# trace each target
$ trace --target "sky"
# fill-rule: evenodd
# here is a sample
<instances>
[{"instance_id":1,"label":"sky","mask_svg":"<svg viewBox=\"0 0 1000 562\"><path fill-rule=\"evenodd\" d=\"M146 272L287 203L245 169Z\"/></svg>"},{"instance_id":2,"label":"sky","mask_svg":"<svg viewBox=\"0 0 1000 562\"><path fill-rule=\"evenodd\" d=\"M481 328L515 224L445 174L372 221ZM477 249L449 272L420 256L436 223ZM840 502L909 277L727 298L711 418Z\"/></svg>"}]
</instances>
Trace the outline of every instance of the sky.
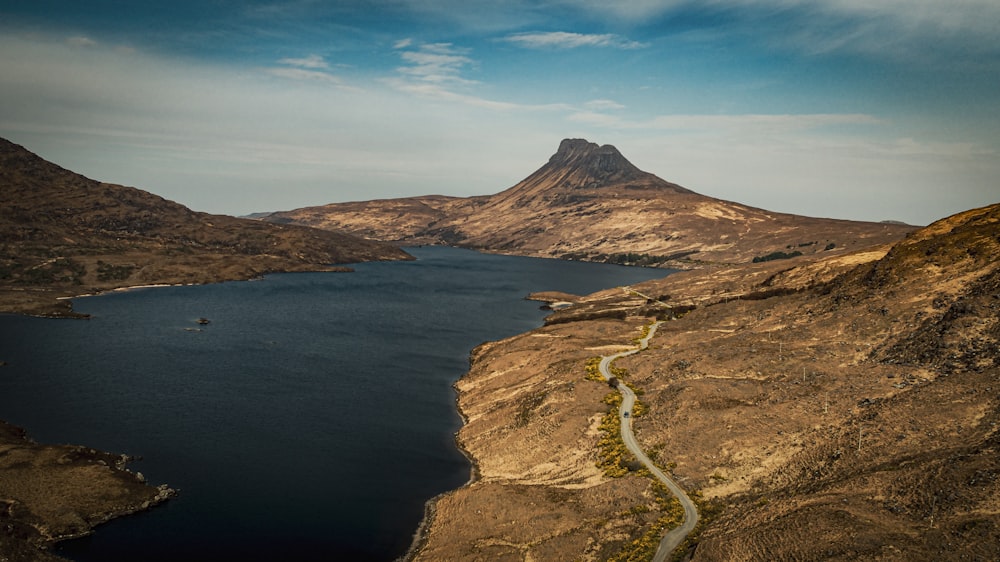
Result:
<instances>
[{"instance_id":1,"label":"sky","mask_svg":"<svg viewBox=\"0 0 1000 562\"><path fill-rule=\"evenodd\" d=\"M200 211L236 215L339 202L435 194L462 196L493 194L510 187L545 163L565 137L615 145L637 167L703 194L776 211L815 216L924 224L969 208L1000 202L1000 3L995 0L451 0L173 0L169 2L122 0L0 0L0 135L64 167L97 180L142 188Z\"/></svg>"}]
</instances>

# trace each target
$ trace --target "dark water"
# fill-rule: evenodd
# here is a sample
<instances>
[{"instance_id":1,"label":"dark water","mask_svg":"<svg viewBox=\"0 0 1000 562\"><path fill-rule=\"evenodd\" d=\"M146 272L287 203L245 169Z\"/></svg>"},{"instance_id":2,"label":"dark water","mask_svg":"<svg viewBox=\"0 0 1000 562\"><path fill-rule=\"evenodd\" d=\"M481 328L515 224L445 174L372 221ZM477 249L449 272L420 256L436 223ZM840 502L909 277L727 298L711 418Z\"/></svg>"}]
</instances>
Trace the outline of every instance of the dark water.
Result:
<instances>
[{"instance_id":1,"label":"dark water","mask_svg":"<svg viewBox=\"0 0 1000 562\"><path fill-rule=\"evenodd\" d=\"M308 273L272 275L263 280L193 287L153 288L77 300L74 308L94 317L83 321L0 317L0 395L0 418L25 427L39 442L74 443L144 457L130 467L145 474L152 484L167 483L182 495L151 511L103 525L94 536L60 545L58 553L76 560L292 559L299 560L390 560L406 552L428 498L467 482L470 466L454 446L453 435L460 425L451 384L466 371L469 351L478 344L541 326L544 313L523 297L532 291L559 290L581 294L661 276L667 271L481 254L448 248L412 248L416 262L359 264L353 274ZM202 331L192 331L199 316L212 320Z\"/></svg>"}]
</instances>

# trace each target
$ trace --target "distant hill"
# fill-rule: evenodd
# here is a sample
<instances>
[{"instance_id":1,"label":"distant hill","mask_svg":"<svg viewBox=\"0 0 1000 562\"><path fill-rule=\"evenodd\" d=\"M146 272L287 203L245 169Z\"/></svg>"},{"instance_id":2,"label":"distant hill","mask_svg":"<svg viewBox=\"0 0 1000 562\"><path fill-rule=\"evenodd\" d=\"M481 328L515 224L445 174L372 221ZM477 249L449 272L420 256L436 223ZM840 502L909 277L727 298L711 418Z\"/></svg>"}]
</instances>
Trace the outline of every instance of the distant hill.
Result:
<instances>
[{"instance_id":1,"label":"distant hill","mask_svg":"<svg viewBox=\"0 0 1000 562\"><path fill-rule=\"evenodd\" d=\"M772 212L701 195L636 168L612 145L599 146L582 139L565 139L547 163L518 184L495 195L466 198L430 196L325 205L273 213L263 218L272 222L307 225L385 241L452 245L494 252L558 258L651 265L692 266L707 263L737 263L864 247L894 241L916 228L908 225L815 218Z\"/></svg>"},{"instance_id":2,"label":"distant hill","mask_svg":"<svg viewBox=\"0 0 1000 562\"><path fill-rule=\"evenodd\" d=\"M95 292L123 286L168 283L201 283L250 278L270 272L320 270L334 264L411 258L404 252L389 245L332 232L291 225L282 225L197 212L139 189L95 181L52 164L16 144L0 138L0 311L50 315L68 313L69 303L57 304L56 297Z\"/></svg>"}]
</instances>

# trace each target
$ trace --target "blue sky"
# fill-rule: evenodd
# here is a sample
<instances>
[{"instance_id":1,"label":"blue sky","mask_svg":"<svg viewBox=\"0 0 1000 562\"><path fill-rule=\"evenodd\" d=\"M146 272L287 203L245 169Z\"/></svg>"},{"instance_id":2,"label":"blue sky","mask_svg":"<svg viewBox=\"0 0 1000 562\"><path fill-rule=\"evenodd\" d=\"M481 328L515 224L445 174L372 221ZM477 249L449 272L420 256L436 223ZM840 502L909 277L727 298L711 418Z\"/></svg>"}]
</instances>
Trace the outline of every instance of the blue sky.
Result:
<instances>
[{"instance_id":1,"label":"blue sky","mask_svg":"<svg viewBox=\"0 0 1000 562\"><path fill-rule=\"evenodd\" d=\"M63 166L96 179L140 187L199 210L235 215L334 202L438 193L458 196L492 194L511 186L545 162L563 138L578 137L618 147L636 166L704 194L778 211L864 220L897 219L920 225L964 209L1000 201L1000 4L992 0L701 0L633 0L463 1L175 0L171 2L0 0L0 134Z\"/></svg>"}]
</instances>

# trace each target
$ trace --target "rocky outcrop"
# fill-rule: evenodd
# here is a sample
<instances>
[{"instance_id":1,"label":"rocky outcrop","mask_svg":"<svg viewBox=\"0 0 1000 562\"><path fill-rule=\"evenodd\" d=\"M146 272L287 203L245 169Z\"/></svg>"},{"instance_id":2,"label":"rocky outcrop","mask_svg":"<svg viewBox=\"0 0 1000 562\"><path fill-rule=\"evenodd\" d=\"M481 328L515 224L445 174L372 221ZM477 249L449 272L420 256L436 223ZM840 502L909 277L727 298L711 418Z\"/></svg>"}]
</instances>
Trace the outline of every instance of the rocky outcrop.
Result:
<instances>
[{"instance_id":1,"label":"rocky outcrop","mask_svg":"<svg viewBox=\"0 0 1000 562\"><path fill-rule=\"evenodd\" d=\"M536 176L553 179L553 175L569 172L554 181L562 187L571 188L597 188L650 180L654 177L640 170L630 162L612 145L598 145L582 139L565 139L560 144L559 148L544 167L531 176L529 180ZM679 192L688 192L678 186L670 186Z\"/></svg>"}]
</instances>

